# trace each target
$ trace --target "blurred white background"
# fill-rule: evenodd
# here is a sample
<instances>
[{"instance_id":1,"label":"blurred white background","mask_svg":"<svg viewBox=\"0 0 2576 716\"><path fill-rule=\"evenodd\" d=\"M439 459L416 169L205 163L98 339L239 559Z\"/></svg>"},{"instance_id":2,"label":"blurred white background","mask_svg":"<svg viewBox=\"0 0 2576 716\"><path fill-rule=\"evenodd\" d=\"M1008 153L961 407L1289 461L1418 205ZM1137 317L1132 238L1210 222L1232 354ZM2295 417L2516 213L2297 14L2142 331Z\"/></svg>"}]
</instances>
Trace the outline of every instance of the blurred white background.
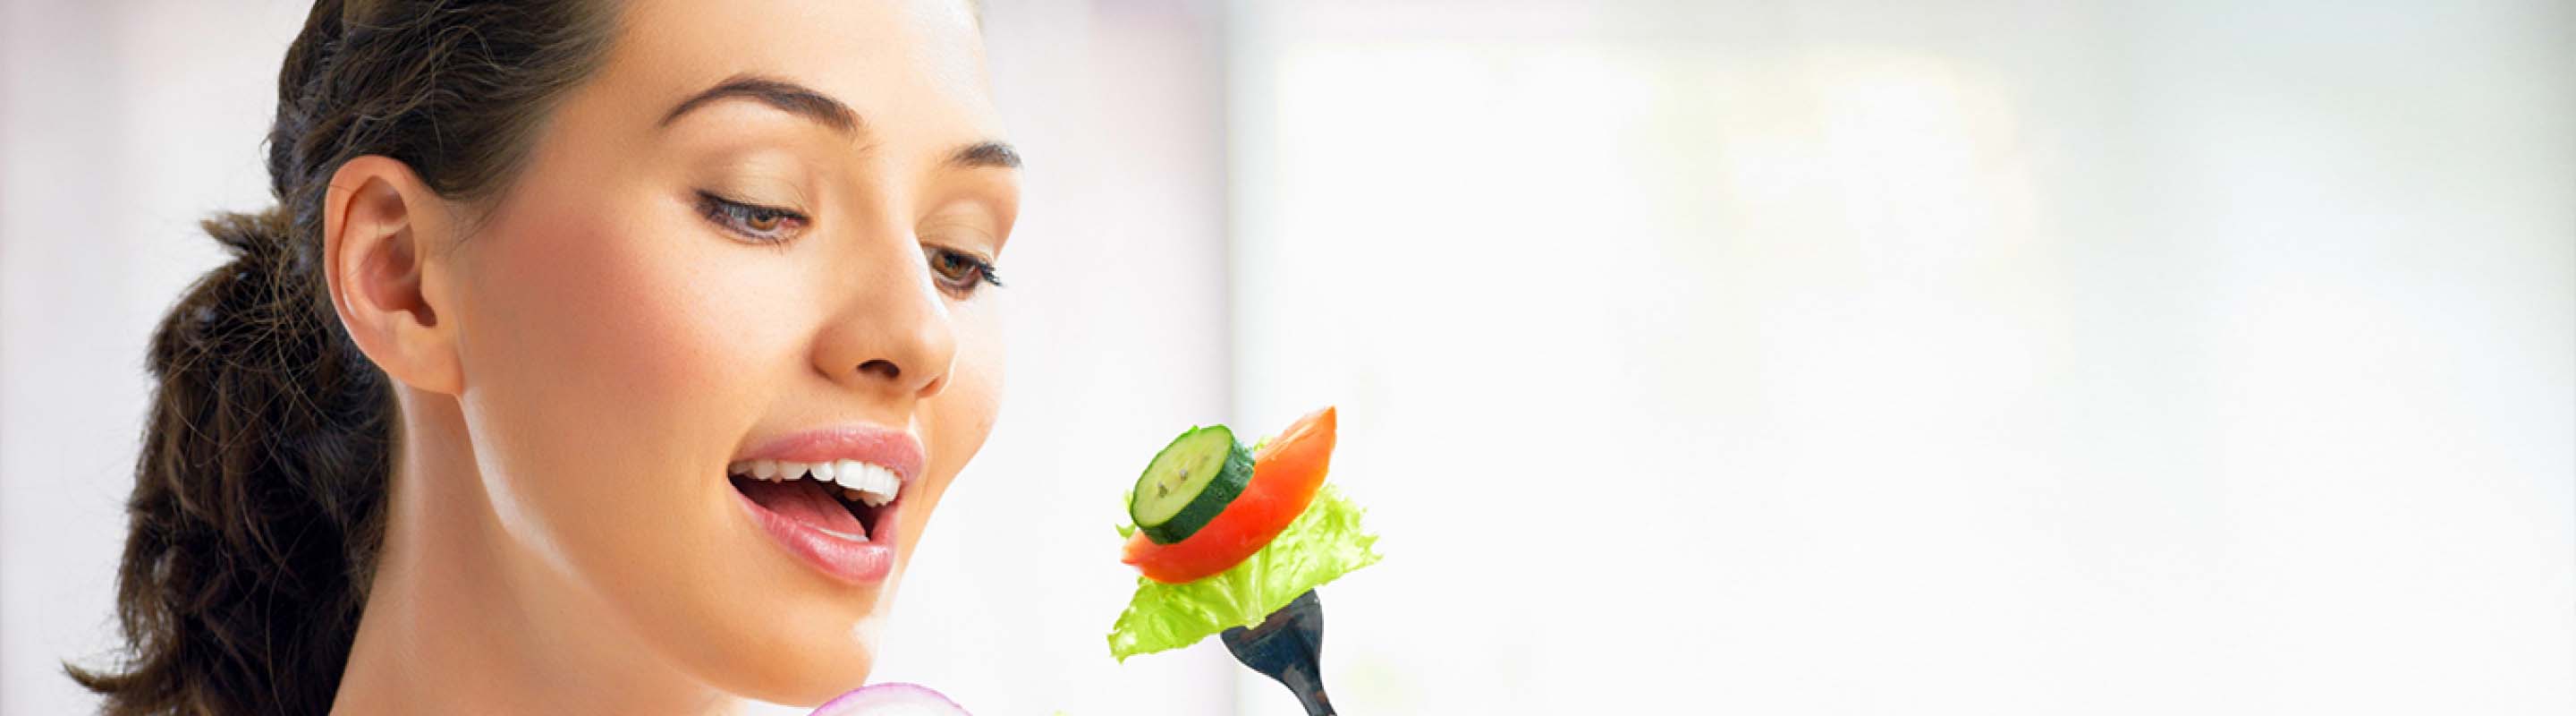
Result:
<instances>
[{"instance_id":1,"label":"blurred white background","mask_svg":"<svg viewBox=\"0 0 2576 716\"><path fill-rule=\"evenodd\" d=\"M881 678L929 682L989 714L1294 714L1284 690L1239 669L1214 644L1112 664L1101 637L1133 583L1114 561L1115 496L1152 449L1186 423L1228 419L1259 433L1328 401L1343 408L1335 481L1368 506L1388 560L1328 588L1327 681L1344 713L2576 714L2576 5L2566 2L1235 2L994 0L986 9L997 91L1029 163L1026 213L1009 257L1011 396L994 440L953 492L912 571ZM205 212L266 204L259 157L278 61L302 14L296 3L0 1L0 713L71 713L90 707L56 664L105 649L120 510L145 397L141 352L150 323L217 254L192 225Z\"/></svg>"}]
</instances>

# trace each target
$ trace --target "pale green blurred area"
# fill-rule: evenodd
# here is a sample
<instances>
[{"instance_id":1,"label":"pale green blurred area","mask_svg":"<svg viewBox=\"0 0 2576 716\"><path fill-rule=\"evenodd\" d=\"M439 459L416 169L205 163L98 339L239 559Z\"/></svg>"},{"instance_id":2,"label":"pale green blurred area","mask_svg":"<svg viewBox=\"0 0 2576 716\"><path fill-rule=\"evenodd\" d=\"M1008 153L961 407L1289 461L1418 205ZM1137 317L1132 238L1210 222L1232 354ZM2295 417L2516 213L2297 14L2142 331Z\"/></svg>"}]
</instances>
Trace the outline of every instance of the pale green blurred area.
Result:
<instances>
[{"instance_id":1,"label":"pale green blurred area","mask_svg":"<svg viewBox=\"0 0 2576 716\"><path fill-rule=\"evenodd\" d=\"M1010 401L985 452L951 492L905 584L880 677L931 684L984 714L1291 714L1296 702L1211 644L1112 663L1101 639L1135 584L1115 557L1119 492L1174 430L1223 420L1260 434L1326 402L1341 406L1334 484L1364 506L1386 561L1327 586L1326 682L1345 714L1747 713L1756 714L2576 713L2576 76L2576 6L2562 2L1134 2L986 2L995 91L1028 165L1025 211L1006 258ZM203 212L264 202L257 148L296 3L0 1L0 641L0 713L61 713L87 708L52 660L101 648L149 322L215 254L189 227Z\"/></svg>"}]
</instances>

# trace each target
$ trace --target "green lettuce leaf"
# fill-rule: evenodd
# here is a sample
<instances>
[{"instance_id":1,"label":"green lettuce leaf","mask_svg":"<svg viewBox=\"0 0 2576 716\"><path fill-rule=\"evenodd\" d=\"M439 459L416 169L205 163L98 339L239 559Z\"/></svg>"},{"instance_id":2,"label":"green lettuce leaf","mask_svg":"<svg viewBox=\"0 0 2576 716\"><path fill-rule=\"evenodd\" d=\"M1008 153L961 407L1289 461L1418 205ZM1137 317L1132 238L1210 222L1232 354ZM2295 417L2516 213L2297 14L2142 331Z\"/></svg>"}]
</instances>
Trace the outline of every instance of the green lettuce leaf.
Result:
<instances>
[{"instance_id":1,"label":"green lettuce leaf","mask_svg":"<svg viewBox=\"0 0 2576 716\"><path fill-rule=\"evenodd\" d=\"M1184 647L1231 627L1256 625L1304 592L1382 559L1373 547L1378 538L1364 531L1359 521L1363 511L1327 483L1306 510L1266 546L1235 566L1213 576L1183 584L1166 584L1139 576L1137 590L1108 635L1109 648L1116 659Z\"/></svg>"}]
</instances>

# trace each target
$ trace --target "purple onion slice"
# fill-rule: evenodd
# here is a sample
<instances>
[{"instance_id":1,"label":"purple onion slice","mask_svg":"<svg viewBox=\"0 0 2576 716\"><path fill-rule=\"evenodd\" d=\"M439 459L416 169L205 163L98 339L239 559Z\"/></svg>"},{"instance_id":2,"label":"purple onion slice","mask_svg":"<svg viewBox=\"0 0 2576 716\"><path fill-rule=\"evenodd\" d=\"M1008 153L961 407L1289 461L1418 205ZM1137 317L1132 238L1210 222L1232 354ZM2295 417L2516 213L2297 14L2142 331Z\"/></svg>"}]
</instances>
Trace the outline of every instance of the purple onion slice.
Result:
<instances>
[{"instance_id":1,"label":"purple onion slice","mask_svg":"<svg viewBox=\"0 0 2576 716\"><path fill-rule=\"evenodd\" d=\"M935 690L916 684L895 682L868 685L846 693L827 702L813 712L813 716L972 716L969 712Z\"/></svg>"}]
</instances>

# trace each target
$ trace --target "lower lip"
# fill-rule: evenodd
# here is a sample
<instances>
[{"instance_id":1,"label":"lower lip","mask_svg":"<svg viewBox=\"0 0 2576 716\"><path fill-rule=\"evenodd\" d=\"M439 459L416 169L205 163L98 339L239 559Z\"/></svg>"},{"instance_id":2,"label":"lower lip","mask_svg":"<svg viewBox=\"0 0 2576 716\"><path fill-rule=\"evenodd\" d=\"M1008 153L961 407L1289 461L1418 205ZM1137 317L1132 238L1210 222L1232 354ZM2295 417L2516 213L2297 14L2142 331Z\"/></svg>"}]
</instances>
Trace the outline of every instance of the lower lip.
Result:
<instances>
[{"instance_id":1,"label":"lower lip","mask_svg":"<svg viewBox=\"0 0 2576 716\"><path fill-rule=\"evenodd\" d=\"M770 537L789 552L819 571L848 583L862 585L881 583L890 575L894 559L902 495L899 489L897 500L878 510L875 524L870 526L870 539L858 541L835 535L770 511L735 490L736 498Z\"/></svg>"}]
</instances>

